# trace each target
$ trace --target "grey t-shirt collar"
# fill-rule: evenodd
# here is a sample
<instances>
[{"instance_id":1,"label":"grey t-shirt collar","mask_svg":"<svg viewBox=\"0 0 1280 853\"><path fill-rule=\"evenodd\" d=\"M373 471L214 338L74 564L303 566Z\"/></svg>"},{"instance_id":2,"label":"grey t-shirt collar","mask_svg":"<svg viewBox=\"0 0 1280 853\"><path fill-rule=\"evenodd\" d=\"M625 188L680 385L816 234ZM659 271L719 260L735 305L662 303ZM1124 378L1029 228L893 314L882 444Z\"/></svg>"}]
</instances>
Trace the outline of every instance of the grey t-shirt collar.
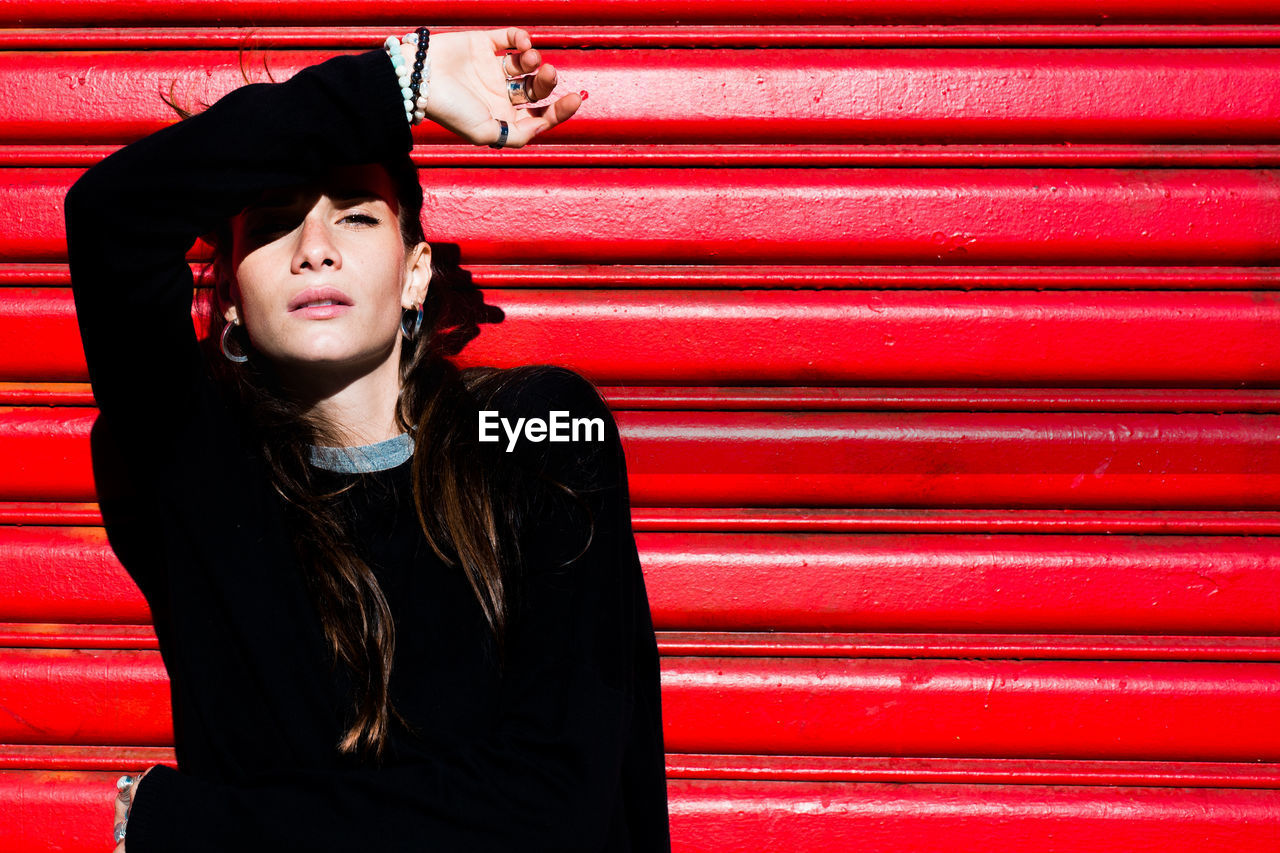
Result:
<instances>
[{"instance_id":1,"label":"grey t-shirt collar","mask_svg":"<svg viewBox=\"0 0 1280 853\"><path fill-rule=\"evenodd\" d=\"M329 447L309 445L309 457L312 464L323 469L345 473L365 473L393 468L403 463L411 457L414 451L413 435L410 431L388 439L370 444L350 447Z\"/></svg>"}]
</instances>

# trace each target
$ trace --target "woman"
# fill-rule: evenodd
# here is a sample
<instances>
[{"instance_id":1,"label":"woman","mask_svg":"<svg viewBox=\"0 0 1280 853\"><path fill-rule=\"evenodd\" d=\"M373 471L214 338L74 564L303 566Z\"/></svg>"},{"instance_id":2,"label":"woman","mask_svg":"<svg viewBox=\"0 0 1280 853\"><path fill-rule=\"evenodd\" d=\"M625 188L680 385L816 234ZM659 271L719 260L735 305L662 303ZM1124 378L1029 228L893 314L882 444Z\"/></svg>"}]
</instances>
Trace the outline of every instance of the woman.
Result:
<instances>
[{"instance_id":1,"label":"woman","mask_svg":"<svg viewBox=\"0 0 1280 853\"><path fill-rule=\"evenodd\" d=\"M520 29L431 35L421 29L378 50L328 59L281 83L242 86L202 112L125 147L86 172L66 196L68 248L76 307L99 416L93 437L98 493L111 544L149 602L170 684L178 770L161 764L118 782L116 853L254 850L669 850L657 648L630 521L625 463L615 421L590 382L563 367L457 370L448 359L411 151L410 124L430 118L476 144L516 148L574 115L578 94L517 111L514 107L549 97L557 76ZM190 319L193 280L184 255L201 234L212 244L217 307L206 342L197 340ZM556 421L556 413L604 428L557 442L509 425ZM497 442L476 426L488 411L508 427Z\"/></svg>"}]
</instances>

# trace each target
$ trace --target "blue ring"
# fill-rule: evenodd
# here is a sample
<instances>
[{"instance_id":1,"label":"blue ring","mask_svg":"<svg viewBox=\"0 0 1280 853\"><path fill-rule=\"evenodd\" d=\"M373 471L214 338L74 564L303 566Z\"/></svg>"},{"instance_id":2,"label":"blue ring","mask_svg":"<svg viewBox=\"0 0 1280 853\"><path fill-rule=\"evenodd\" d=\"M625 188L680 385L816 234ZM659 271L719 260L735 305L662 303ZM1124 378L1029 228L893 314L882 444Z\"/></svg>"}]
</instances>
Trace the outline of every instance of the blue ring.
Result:
<instances>
[{"instance_id":1,"label":"blue ring","mask_svg":"<svg viewBox=\"0 0 1280 853\"><path fill-rule=\"evenodd\" d=\"M500 129L499 136L497 141L489 144L489 148L500 149L504 147L508 137L508 123L504 120L500 119L496 119L500 125Z\"/></svg>"}]
</instances>

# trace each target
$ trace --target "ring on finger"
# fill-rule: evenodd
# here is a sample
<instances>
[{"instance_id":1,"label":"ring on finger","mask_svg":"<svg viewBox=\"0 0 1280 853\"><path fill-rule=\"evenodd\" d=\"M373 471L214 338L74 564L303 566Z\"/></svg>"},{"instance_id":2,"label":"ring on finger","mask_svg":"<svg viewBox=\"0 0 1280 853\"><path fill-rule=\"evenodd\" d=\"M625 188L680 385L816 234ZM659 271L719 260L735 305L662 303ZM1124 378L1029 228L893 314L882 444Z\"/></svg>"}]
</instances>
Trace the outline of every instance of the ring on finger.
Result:
<instances>
[{"instance_id":1,"label":"ring on finger","mask_svg":"<svg viewBox=\"0 0 1280 853\"><path fill-rule=\"evenodd\" d=\"M508 78L507 84L509 98L512 105L519 105L533 102L537 100L534 90L535 75L531 74L522 77Z\"/></svg>"},{"instance_id":2,"label":"ring on finger","mask_svg":"<svg viewBox=\"0 0 1280 853\"><path fill-rule=\"evenodd\" d=\"M488 147L495 149L504 149L508 136L509 127L507 122L501 119L497 119L499 126L499 137L495 142L490 143Z\"/></svg>"}]
</instances>

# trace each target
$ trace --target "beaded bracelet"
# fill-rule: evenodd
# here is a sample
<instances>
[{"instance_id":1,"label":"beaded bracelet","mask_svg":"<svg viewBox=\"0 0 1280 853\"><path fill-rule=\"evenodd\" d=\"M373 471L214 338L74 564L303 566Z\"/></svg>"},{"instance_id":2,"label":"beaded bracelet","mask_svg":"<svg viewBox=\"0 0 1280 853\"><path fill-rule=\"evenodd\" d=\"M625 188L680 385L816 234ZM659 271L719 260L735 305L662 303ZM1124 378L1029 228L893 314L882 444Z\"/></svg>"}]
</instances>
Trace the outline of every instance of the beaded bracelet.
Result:
<instances>
[{"instance_id":1,"label":"beaded bracelet","mask_svg":"<svg viewBox=\"0 0 1280 853\"><path fill-rule=\"evenodd\" d=\"M407 121L412 125L420 124L425 118L430 70L428 50L429 32L426 27L418 27L416 31L404 35L402 39L390 35L384 42L384 47L394 66L401 88ZM402 41L407 44L415 44L417 48L413 64L410 69L399 47Z\"/></svg>"}]
</instances>

